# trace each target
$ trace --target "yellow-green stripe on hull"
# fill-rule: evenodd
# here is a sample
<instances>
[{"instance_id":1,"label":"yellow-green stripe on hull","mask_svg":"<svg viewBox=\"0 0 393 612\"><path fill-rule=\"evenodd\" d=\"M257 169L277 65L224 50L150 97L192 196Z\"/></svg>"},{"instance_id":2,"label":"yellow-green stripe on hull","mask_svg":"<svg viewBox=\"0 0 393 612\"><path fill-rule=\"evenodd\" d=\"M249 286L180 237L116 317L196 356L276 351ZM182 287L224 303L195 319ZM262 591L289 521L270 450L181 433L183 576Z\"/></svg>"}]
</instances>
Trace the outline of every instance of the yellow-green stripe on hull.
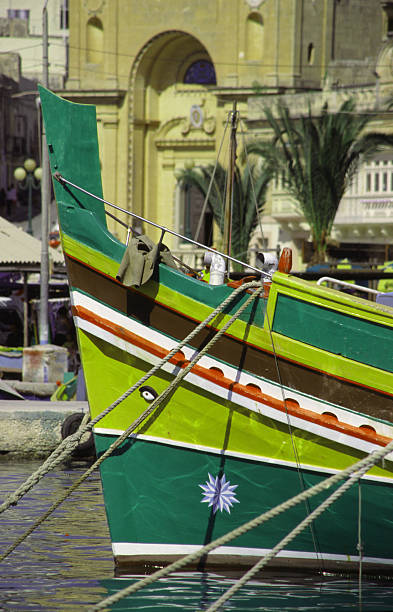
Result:
<instances>
[{"instance_id":1,"label":"yellow-green stripe on hull","mask_svg":"<svg viewBox=\"0 0 393 612\"><path fill-rule=\"evenodd\" d=\"M298 461L302 464L336 470L345 468L364 456L362 452L320 437L312 433L291 427L292 439L288 425L279 422L231 402L184 381L169 399L135 431L146 435L184 444L220 449L224 448L229 452L284 461L296 464L293 444L296 445ZM79 341L84 357L84 368L93 419L144 375L152 365L92 335L80 330ZM144 411L148 404L136 390L132 395L120 404L96 425L100 429L123 431ZM173 378L170 374L162 372L148 380L148 384L160 393L168 386ZM393 478L393 470L376 467L370 473L374 475Z\"/></svg>"},{"instance_id":2,"label":"yellow-green stripe on hull","mask_svg":"<svg viewBox=\"0 0 393 612\"><path fill-rule=\"evenodd\" d=\"M146 566L157 564L163 559L167 562L186 553L187 546L196 548L211 540L219 537L299 493L301 486L298 471L287 466L258 462L138 440L129 440L101 467L108 519L115 558L120 567ZM286 547L275 561L279 565L296 570L302 566L319 570L358 569L358 529L357 516L359 500L359 487L355 484L328 510L314 522L312 532L308 527ZM393 559L391 543L393 536L391 509L393 502L393 485L368 481L361 484L362 518L367 517L367 528L362 530L363 572L378 564L380 574L392 568ZM308 515L306 506L300 503L257 528L246 533L228 543L227 557L232 565L241 565L243 556L254 563L274 546ZM203 487L217 477L221 479L225 475L226 482L233 488L226 508L214 513L204 500ZM308 488L320 482L325 476L320 473L303 471L304 486ZM98 453L104 452L113 440L112 435L95 435ZM331 489L310 500L310 508L314 509L331 493ZM228 564L223 546L221 565ZM217 550L209 554L207 564L214 555Z\"/></svg>"}]
</instances>

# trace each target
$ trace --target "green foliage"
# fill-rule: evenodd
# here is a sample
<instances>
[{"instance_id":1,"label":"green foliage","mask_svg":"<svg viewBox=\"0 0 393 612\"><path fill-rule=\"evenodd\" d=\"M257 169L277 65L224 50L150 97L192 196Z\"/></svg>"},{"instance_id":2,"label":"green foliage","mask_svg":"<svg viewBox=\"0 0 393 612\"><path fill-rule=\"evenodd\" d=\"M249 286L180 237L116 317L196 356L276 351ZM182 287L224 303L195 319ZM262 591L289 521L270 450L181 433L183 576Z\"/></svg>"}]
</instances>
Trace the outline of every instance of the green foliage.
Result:
<instances>
[{"instance_id":1,"label":"green foliage","mask_svg":"<svg viewBox=\"0 0 393 612\"><path fill-rule=\"evenodd\" d=\"M231 256L245 260L251 233L257 224L258 216L264 207L267 186L272 175L270 170L258 161L250 167L247 163L241 171L236 164L234 173L233 196ZM222 235L224 228L224 215L225 195L227 187L228 173L219 163L216 166L212 165L190 169L184 169L179 176L179 180L188 185L197 187L206 199L209 191L208 203Z\"/></svg>"},{"instance_id":2,"label":"green foliage","mask_svg":"<svg viewBox=\"0 0 393 612\"><path fill-rule=\"evenodd\" d=\"M277 119L269 108L263 109L273 133L272 142L259 141L248 145L248 151L263 157L274 169L274 174L284 180L284 186L295 201L299 210L310 225L315 251L315 261L325 261L327 242L331 233L334 220L338 207L346 189L349 185L361 159L387 146L393 146L393 136L377 133L362 134L371 117L356 113L355 103L352 99L344 102L338 112L330 113L326 103L319 116L313 118L310 106L307 116L296 119L291 117L288 107L280 104L277 107L278 114Z\"/></svg>"}]
</instances>

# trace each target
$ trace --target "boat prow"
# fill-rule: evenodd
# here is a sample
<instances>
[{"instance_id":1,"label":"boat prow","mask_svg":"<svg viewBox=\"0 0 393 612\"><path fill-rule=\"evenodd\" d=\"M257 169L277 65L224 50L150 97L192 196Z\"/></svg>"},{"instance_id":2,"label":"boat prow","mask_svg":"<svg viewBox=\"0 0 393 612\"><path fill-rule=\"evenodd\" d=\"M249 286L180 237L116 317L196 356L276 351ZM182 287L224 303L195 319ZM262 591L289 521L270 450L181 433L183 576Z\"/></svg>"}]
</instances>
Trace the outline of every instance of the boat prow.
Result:
<instances>
[{"instance_id":1,"label":"boat prow","mask_svg":"<svg viewBox=\"0 0 393 612\"><path fill-rule=\"evenodd\" d=\"M392 409L393 379L393 309L290 276L288 260L271 278L257 280L237 287L227 282L214 286L165 261L161 245L143 251L140 276L119 274L119 268L139 262L140 242L124 244L108 231L102 189L94 107L69 103L40 87L51 167L59 213L62 245L66 261L74 316L92 420L112 406L93 428L98 456L106 452L119 436L129 431L121 445L101 465L101 475L114 556L119 570L168 563L196 549L343 470L370 454L386 448L393 438ZM275 557L275 567L355 572L361 561L364 572L393 573L391 508L393 503L393 468L391 454L374 466ZM322 501L322 493L305 504L295 506L207 555L206 566L232 568L251 564L270 551ZM364 526L359 554L359 520Z\"/></svg>"}]
</instances>

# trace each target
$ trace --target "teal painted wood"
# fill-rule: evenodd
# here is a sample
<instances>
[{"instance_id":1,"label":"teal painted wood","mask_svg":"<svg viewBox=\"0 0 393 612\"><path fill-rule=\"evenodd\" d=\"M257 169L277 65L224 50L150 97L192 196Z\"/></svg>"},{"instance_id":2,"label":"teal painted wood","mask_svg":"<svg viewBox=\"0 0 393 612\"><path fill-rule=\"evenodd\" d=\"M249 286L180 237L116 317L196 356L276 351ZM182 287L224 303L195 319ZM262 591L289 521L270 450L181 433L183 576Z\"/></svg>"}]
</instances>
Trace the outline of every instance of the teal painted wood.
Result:
<instances>
[{"instance_id":1,"label":"teal painted wood","mask_svg":"<svg viewBox=\"0 0 393 612\"><path fill-rule=\"evenodd\" d=\"M41 101L46 129L51 170L52 174L59 172L67 179L86 190L102 198L102 191L96 121L95 106L72 103L57 96L39 85ZM103 203L69 186L65 187L54 179L54 187L59 213L61 230L70 237L103 253L120 264L125 251L125 245L119 242L107 229ZM212 286L178 272L161 265L157 281L206 305L215 308L234 290L226 286ZM258 307L252 305L239 318L263 327L265 304L264 300L258 300ZM242 295L224 312L231 315L246 298Z\"/></svg>"},{"instance_id":2,"label":"teal painted wood","mask_svg":"<svg viewBox=\"0 0 393 612\"><path fill-rule=\"evenodd\" d=\"M207 537L216 538L301 492L298 470L284 466L260 463L156 443L129 439L100 467L112 542L126 542L203 545ZM314 527L320 553L357 556L358 528L357 520L358 506L358 485L355 484L316 521ZM363 534L364 556L384 558L392 558L393 524L391 520L391 508L393 504L393 485L365 481L361 483L362 494L362 518L368 525ZM299 505L227 545L252 548L272 548L306 516L305 504ZM205 485L209 473L214 477L224 474L230 485L238 485L234 491L239 504L234 502L229 512L218 510L214 515L206 502L202 504L203 490L199 485ZM315 553L311 532L309 528L290 543L289 550ZM96 434L95 439L98 454L105 451L113 440L112 436ZM303 472L306 489L328 476L312 472ZM310 501L312 510L334 491L330 488L327 493L318 495Z\"/></svg>"},{"instance_id":3,"label":"teal painted wood","mask_svg":"<svg viewBox=\"0 0 393 612\"><path fill-rule=\"evenodd\" d=\"M389 372L393 372L393 328L356 317L288 296L279 293L273 323L273 331L288 337L324 350Z\"/></svg>"},{"instance_id":4,"label":"teal painted wood","mask_svg":"<svg viewBox=\"0 0 393 612\"><path fill-rule=\"evenodd\" d=\"M58 172L66 179L102 199L102 185L97 133L96 107L89 105L72 103L57 96L40 85L39 89L47 139L50 165L52 176ZM53 179L61 231L78 241L120 261L124 252L124 247L107 229L104 203L70 186L65 186Z\"/></svg>"},{"instance_id":5,"label":"teal painted wood","mask_svg":"<svg viewBox=\"0 0 393 612\"><path fill-rule=\"evenodd\" d=\"M164 265L160 265L158 279L161 284L203 304L212 308L216 308L220 304L235 290L225 285L210 285L197 279L188 276ZM255 300L240 316L239 319L251 324L263 327L267 300L263 298ZM245 293L241 294L223 310L223 313L231 315L238 311L240 306L249 296ZM192 312L187 314L192 316Z\"/></svg>"},{"instance_id":6,"label":"teal painted wood","mask_svg":"<svg viewBox=\"0 0 393 612\"><path fill-rule=\"evenodd\" d=\"M102 198L101 173L98 146L96 111L94 105L78 104L72 103L57 96L42 86L38 86L45 124L50 163L52 173L59 172L67 179ZM77 200L83 209L91 210L103 225L107 226L103 204L80 192L75 191L71 186L67 191L54 180L56 199L75 206Z\"/></svg>"},{"instance_id":7,"label":"teal painted wood","mask_svg":"<svg viewBox=\"0 0 393 612\"><path fill-rule=\"evenodd\" d=\"M193 303L187 309L184 302L179 303L176 293L185 296L213 309L219 306L234 290L226 285L214 286L188 276L181 272L160 263L154 277L137 292L143 294L144 290L152 287L155 282L161 284L174 291L172 308L181 312L186 316L197 322L200 314ZM238 318L249 325L263 327L267 300L263 298L258 298L243 311ZM242 293L235 298L222 312L227 315L234 315L249 297L248 293ZM74 282L71 289L80 291L86 295L90 295L85 290L83 284ZM78 214L81 231L85 232L83 223ZM106 304L105 300L98 299L99 303ZM75 226L78 220L77 218L72 231L75 232ZM89 262L94 267L94 260ZM85 235L84 242L88 240ZM97 299L91 294L92 299ZM93 231L90 237L94 237Z\"/></svg>"}]
</instances>

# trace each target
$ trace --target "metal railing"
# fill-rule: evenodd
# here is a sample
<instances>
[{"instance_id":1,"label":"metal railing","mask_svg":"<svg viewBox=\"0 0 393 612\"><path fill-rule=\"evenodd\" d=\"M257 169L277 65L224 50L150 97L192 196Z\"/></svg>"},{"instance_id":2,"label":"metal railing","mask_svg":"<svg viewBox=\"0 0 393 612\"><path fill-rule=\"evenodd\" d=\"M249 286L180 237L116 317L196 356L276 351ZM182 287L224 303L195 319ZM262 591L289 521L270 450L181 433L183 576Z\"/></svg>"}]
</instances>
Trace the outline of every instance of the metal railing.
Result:
<instances>
[{"instance_id":1,"label":"metal railing","mask_svg":"<svg viewBox=\"0 0 393 612\"><path fill-rule=\"evenodd\" d=\"M227 260L238 264L271 280L271 274L270 274L242 261L217 250L217 249L207 246L170 229L120 207L88 191L66 179L58 171L52 176L61 184L68 185L105 204L120 212L149 225L161 230L161 242L165 233L170 234L199 248L205 251L209 251L220 255ZM131 227L118 219L113 215L109 213L111 217L122 225L126 227L129 233L133 231Z\"/></svg>"},{"instance_id":2,"label":"metal railing","mask_svg":"<svg viewBox=\"0 0 393 612\"><path fill-rule=\"evenodd\" d=\"M345 281L326 276L324 276L317 281L317 285L321 285L324 282L328 282L360 291L362 291L373 295L377 295L381 293L380 291L352 283Z\"/></svg>"}]
</instances>

